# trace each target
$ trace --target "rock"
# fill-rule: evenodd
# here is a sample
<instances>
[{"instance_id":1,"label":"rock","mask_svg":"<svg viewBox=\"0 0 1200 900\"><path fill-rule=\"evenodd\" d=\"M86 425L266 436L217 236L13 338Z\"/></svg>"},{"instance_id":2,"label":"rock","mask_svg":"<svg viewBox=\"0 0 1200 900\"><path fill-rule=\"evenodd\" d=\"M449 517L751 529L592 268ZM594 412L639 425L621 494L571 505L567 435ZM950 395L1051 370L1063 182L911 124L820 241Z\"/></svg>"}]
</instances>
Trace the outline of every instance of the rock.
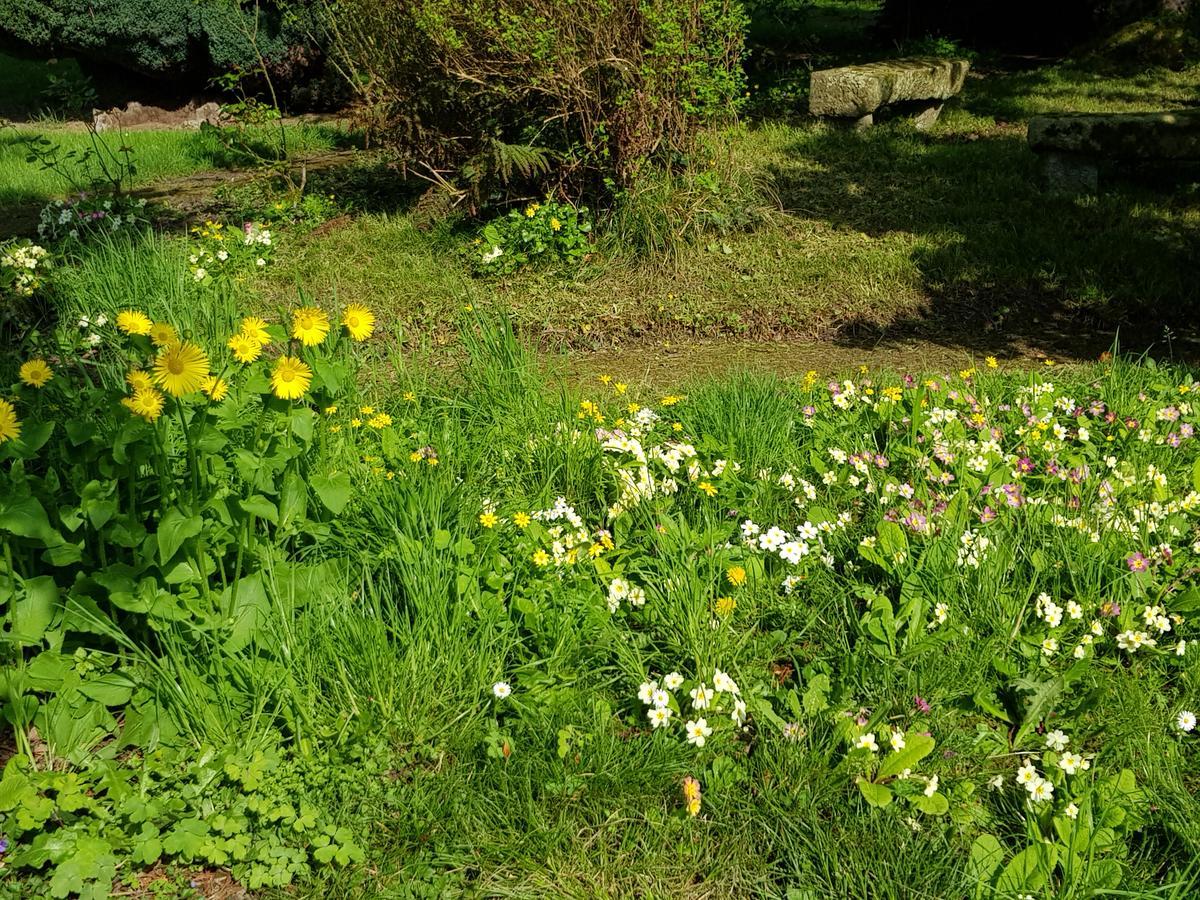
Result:
<instances>
[{"instance_id":1,"label":"rock","mask_svg":"<svg viewBox=\"0 0 1200 900\"><path fill-rule=\"evenodd\" d=\"M886 106L903 103L921 103L925 112L937 106L939 111L942 102L962 91L969 68L969 61L928 58L908 58L818 71L812 74L810 93L810 113L815 116L830 116L852 118L860 121ZM928 114L924 122L931 124Z\"/></svg>"},{"instance_id":2,"label":"rock","mask_svg":"<svg viewBox=\"0 0 1200 900\"><path fill-rule=\"evenodd\" d=\"M1148 113L1041 116L1031 119L1028 130L1028 144L1035 152L1066 154L1113 160L1200 160L1200 112L1190 111Z\"/></svg>"},{"instance_id":3,"label":"rock","mask_svg":"<svg viewBox=\"0 0 1200 900\"><path fill-rule=\"evenodd\" d=\"M105 111L93 110L93 121L97 131L120 129L165 129L176 128L197 129L202 123L219 124L221 117L220 107L215 101L197 105L194 101L174 111L133 101L123 109L115 108Z\"/></svg>"}]
</instances>

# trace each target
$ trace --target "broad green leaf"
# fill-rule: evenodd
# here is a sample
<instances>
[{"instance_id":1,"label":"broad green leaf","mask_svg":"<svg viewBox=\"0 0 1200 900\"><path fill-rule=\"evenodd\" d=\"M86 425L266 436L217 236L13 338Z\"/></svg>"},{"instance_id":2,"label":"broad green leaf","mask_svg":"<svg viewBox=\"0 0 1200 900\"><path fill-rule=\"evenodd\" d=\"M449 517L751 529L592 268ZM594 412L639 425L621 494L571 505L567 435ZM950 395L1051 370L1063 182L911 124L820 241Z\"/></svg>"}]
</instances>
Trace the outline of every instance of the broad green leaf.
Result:
<instances>
[{"instance_id":1,"label":"broad green leaf","mask_svg":"<svg viewBox=\"0 0 1200 900\"><path fill-rule=\"evenodd\" d=\"M177 507L172 507L163 517L159 524L156 536L158 547L160 564L165 565L175 554L186 540L200 534L203 524L200 515L187 515Z\"/></svg>"},{"instance_id":2,"label":"broad green leaf","mask_svg":"<svg viewBox=\"0 0 1200 900\"><path fill-rule=\"evenodd\" d=\"M803 706L805 714L809 716L814 716L825 710L828 705L828 698L831 688L830 677L824 673L818 673L809 680L803 696Z\"/></svg>"},{"instance_id":3,"label":"broad green leaf","mask_svg":"<svg viewBox=\"0 0 1200 900\"><path fill-rule=\"evenodd\" d=\"M999 840L993 834L982 834L972 844L967 864L967 874L970 881L978 886L989 884L994 879L1002 864L1005 856L1005 851Z\"/></svg>"},{"instance_id":4,"label":"broad green leaf","mask_svg":"<svg viewBox=\"0 0 1200 900\"><path fill-rule=\"evenodd\" d=\"M996 886L998 892L1004 895L1011 895L1020 892L1038 892L1046 882L1057 860L1057 854L1053 845L1039 844L1031 845L1014 856L1001 873Z\"/></svg>"},{"instance_id":5,"label":"broad green leaf","mask_svg":"<svg viewBox=\"0 0 1200 900\"><path fill-rule=\"evenodd\" d=\"M41 641L52 620L59 595L58 587L50 576L39 576L24 580L20 594L13 604L11 638L20 644L35 644Z\"/></svg>"},{"instance_id":6,"label":"broad green leaf","mask_svg":"<svg viewBox=\"0 0 1200 900\"><path fill-rule=\"evenodd\" d=\"M311 440L313 433L313 411L306 407L295 407L289 417L289 424L292 432L303 441L307 442Z\"/></svg>"},{"instance_id":7,"label":"broad green leaf","mask_svg":"<svg viewBox=\"0 0 1200 900\"><path fill-rule=\"evenodd\" d=\"M127 675L119 672L110 672L96 678L82 682L79 687L80 693L109 707L120 706L128 703L136 685Z\"/></svg>"},{"instance_id":8,"label":"broad green leaf","mask_svg":"<svg viewBox=\"0 0 1200 900\"><path fill-rule=\"evenodd\" d=\"M274 524L279 524L279 514L276 505L262 495L255 494L238 502L244 511Z\"/></svg>"},{"instance_id":9,"label":"broad green leaf","mask_svg":"<svg viewBox=\"0 0 1200 900\"><path fill-rule=\"evenodd\" d=\"M6 532L22 537L41 540L51 543L60 543L61 539L51 526L44 508L35 498L28 496L23 498L8 500L0 500L0 532Z\"/></svg>"},{"instance_id":10,"label":"broad green leaf","mask_svg":"<svg viewBox=\"0 0 1200 900\"><path fill-rule=\"evenodd\" d=\"M871 806L880 808L888 806L892 802L893 796L892 792L887 786L874 783L860 776L856 782L862 795Z\"/></svg>"},{"instance_id":11,"label":"broad green leaf","mask_svg":"<svg viewBox=\"0 0 1200 900\"><path fill-rule=\"evenodd\" d=\"M926 814L938 816L946 814L949 809L949 803L947 798L941 792L936 792L931 795L927 796L923 793L914 796L912 799L913 804L922 812Z\"/></svg>"},{"instance_id":12,"label":"broad green leaf","mask_svg":"<svg viewBox=\"0 0 1200 900\"><path fill-rule=\"evenodd\" d=\"M890 754L885 758L878 771L876 777L881 778L893 777L900 774L906 769L914 769L919 761L933 751L936 741L930 736L909 733L905 735L906 746L901 750Z\"/></svg>"},{"instance_id":13,"label":"broad green leaf","mask_svg":"<svg viewBox=\"0 0 1200 900\"><path fill-rule=\"evenodd\" d=\"M315 475L309 479L309 483L325 507L335 515L339 515L350 499L352 488L349 474L345 472Z\"/></svg>"}]
</instances>

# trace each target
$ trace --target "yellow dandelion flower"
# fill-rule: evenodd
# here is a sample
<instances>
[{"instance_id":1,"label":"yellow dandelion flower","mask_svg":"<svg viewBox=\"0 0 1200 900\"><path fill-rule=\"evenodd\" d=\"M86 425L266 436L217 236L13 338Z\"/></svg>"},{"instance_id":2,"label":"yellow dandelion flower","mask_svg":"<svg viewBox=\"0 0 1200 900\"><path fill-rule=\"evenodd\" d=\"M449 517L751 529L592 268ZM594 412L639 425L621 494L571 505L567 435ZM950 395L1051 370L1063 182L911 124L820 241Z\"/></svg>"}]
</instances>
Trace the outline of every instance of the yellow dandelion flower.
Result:
<instances>
[{"instance_id":1,"label":"yellow dandelion flower","mask_svg":"<svg viewBox=\"0 0 1200 900\"><path fill-rule=\"evenodd\" d=\"M363 405L365 406L361 406L359 412L363 415L371 416L374 412L374 407L367 405Z\"/></svg>"},{"instance_id":2,"label":"yellow dandelion flower","mask_svg":"<svg viewBox=\"0 0 1200 900\"><path fill-rule=\"evenodd\" d=\"M672 406L678 404L682 398L675 395L667 395L661 398L661 405L666 406Z\"/></svg>"},{"instance_id":3,"label":"yellow dandelion flower","mask_svg":"<svg viewBox=\"0 0 1200 900\"><path fill-rule=\"evenodd\" d=\"M479 515L479 523L486 528L492 528L499 522L499 518L495 513L488 511L489 512L484 512Z\"/></svg>"},{"instance_id":4,"label":"yellow dandelion flower","mask_svg":"<svg viewBox=\"0 0 1200 900\"><path fill-rule=\"evenodd\" d=\"M730 596L724 596L717 599L715 603L715 610L718 616L725 618L732 614L737 606L736 600Z\"/></svg>"},{"instance_id":5,"label":"yellow dandelion flower","mask_svg":"<svg viewBox=\"0 0 1200 900\"><path fill-rule=\"evenodd\" d=\"M124 398L122 402L133 414L137 415L150 422L154 422L162 413L164 406L164 396L157 390L151 387L149 389L136 391L131 397Z\"/></svg>"},{"instance_id":6,"label":"yellow dandelion flower","mask_svg":"<svg viewBox=\"0 0 1200 900\"><path fill-rule=\"evenodd\" d=\"M0 445L9 440L17 440L21 432L21 424L16 414L14 406L8 400L0 399Z\"/></svg>"},{"instance_id":7,"label":"yellow dandelion flower","mask_svg":"<svg viewBox=\"0 0 1200 900\"><path fill-rule=\"evenodd\" d=\"M627 384L619 382L615 386L615 392L617 395L621 395L625 393L627 389Z\"/></svg>"},{"instance_id":8,"label":"yellow dandelion flower","mask_svg":"<svg viewBox=\"0 0 1200 900\"><path fill-rule=\"evenodd\" d=\"M523 529L529 525L531 521L531 517L527 513L519 512L514 515L513 520L518 527Z\"/></svg>"},{"instance_id":9,"label":"yellow dandelion flower","mask_svg":"<svg viewBox=\"0 0 1200 900\"><path fill-rule=\"evenodd\" d=\"M251 363L258 359L261 353L263 345L251 337L240 333L234 335L228 340L227 345L234 355L238 362L245 364Z\"/></svg>"},{"instance_id":10,"label":"yellow dandelion flower","mask_svg":"<svg viewBox=\"0 0 1200 900\"><path fill-rule=\"evenodd\" d=\"M38 358L27 361L20 366L19 373L20 380L26 384L36 388L40 388L50 381L53 376L52 368L42 359Z\"/></svg>"},{"instance_id":11,"label":"yellow dandelion flower","mask_svg":"<svg viewBox=\"0 0 1200 900\"><path fill-rule=\"evenodd\" d=\"M612 380L612 376L609 374L602 374L597 377L601 384L608 385Z\"/></svg>"},{"instance_id":12,"label":"yellow dandelion flower","mask_svg":"<svg viewBox=\"0 0 1200 900\"><path fill-rule=\"evenodd\" d=\"M409 457L411 462L419 462L424 458L424 454L419 450L415 450L411 452Z\"/></svg>"},{"instance_id":13,"label":"yellow dandelion flower","mask_svg":"<svg viewBox=\"0 0 1200 900\"><path fill-rule=\"evenodd\" d=\"M344 311L341 321L354 341L363 341L370 337L373 332L375 324L375 317L371 310L360 304L350 304Z\"/></svg>"},{"instance_id":14,"label":"yellow dandelion flower","mask_svg":"<svg viewBox=\"0 0 1200 900\"><path fill-rule=\"evenodd\" d=\"M729 583L734 586L739 586L745 583L747 575L745 568L739 565L735 565L728 568L726 572L726 577Z\"/></svg>"},{"instance_id":15,"label":"yellow dandelion flower","mask_svg":"<svg viewBox=\"0 0 1200 900\"><path fill-rule=\"evenodd\" d=\"M353 418L349 421L352 428L359 428L362 424L362 420L358 418Z\"/></svg>"},{"instance_id":16,"label":"yellow dandelion flower","mask_svg":"<svg viewBox=\"0 0 1200 900\"><path fill-rule=\"evenodd\" d=\"M678 422L673 422L671 427L674 432L683 432L683 427L682 423Z\"/></svg>"},{"instance_id":17,"label":"yellow dandelion flower","mask_svg":"<svg viewBox=\"0 0 1200 900\"><path fill-rule=\"evenodd\" d=\"M201 389L209 375L209 359L201 348L189 341L178 344L172 344L160 352L153 365L153 377L156 384L174 397L178 397Z\"/></svg>"},{"instance_id":18,"label":"yellow dandelion flower","mask_svg":"<svg viewBox=\"0 0 1200 900\"><path fill-rule=\"evenodd\" d=\"M152 324L148 332L152 343L158 347L162 347L179 342L179 334L174 327L168 323L162 322L157 322Z\"/></svg>"},{"instance_id":19,"label":"yellow dandelion flower","mask_svg":"<svg viewBox=\"0 0 1200 900\"><path fill-rule=\"evenodd\" d=\"M130 388L134 392L153 390L153 380L149 374L139 369L135 369L126 374L126 381Z\"/></svg>"},{"instance_id":20,"label":"yellow dandelion flower","mask_svg":"<svg viewBox=\"0 0 1200 900\"><path fill-rule=\"evenodd\" d=\"M293 312L291 337L299 339L306 346L314 346L323 342L330 329L330 322L325 312L315 307L301 307Z\"/></svg>"},{"instance_id":21,"label":"yellow dandelion flower","mask_svg":"<svg viewBox=\"0 0 1200 900\"><path fill-rule=\"evenodd\" d=\"M312 373L308 365L296 357L283 356L277 360L272 374L271 381L272 388L276 396L285 400L293 400L301 398L311 383Z\"/></svg>"},{"instance_id":22,"label":"yellow dandelion flower","mask_svg":"<svg viewBox=\"0 0 1200 900\"><path fill-rule=\"evenodd\" d=\"M271 342L271 338L267 330L268 324L264 319L257 317L249 316L242 319L239 333L263 346L267 345Z\"/></svg>"},{"instance_id":23,"label":"yellow dandelion flower","mask_svg":"<svg viewBox=\"0 0 1200 900\"><path fill-rule=\"evenodd\" d=\"M128 309L118 313L116 320L116 327L124 333L132 335L149 335L153 324L149 317L137 310Z\"/></svg>"},{"instance_id":24,"label":"yellow dandelion flower","mask_svg":"<svg viewBox=\"0 0 1200 900\"><path fill-rule=\"evenodd\" d=\"M324 410L325 415L335 415L338 411L338 407L336 404L334 405L327 406Z\"/></svg>"},{"instance_id":25,"label":"yellow dandelion flower","mask_svg":"<svg viewBox=\"0 0 1200 900\"><path fill-rule=\"evenodd\" d=\"M202 389L214 402L220 402L227 396L229 388L228 384L224 379L214 376L210 376L205 379Z\"/></svg>"}]
</instances>

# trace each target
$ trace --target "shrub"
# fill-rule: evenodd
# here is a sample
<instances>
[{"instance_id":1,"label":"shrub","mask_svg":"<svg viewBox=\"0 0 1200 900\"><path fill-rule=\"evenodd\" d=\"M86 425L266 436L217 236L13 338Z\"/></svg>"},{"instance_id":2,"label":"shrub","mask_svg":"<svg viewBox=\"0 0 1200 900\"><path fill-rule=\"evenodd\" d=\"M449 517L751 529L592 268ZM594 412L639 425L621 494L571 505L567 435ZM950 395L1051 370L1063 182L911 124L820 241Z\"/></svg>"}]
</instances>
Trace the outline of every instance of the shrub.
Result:
<instances>
[{"instance_id":1,"label":"shrub","mask_svg":"<svg viewBox=\"0 0 1200 900\"><path fill-rule=\"evenodd\" d=\"M500 185L602 189L607 178L626 184L654 157L665 158L686 146L698 125L735 110L743 91L742 58L745 17L738 0L577 0L571 4L549 0L451 3L447 0L352 0L323 4L334 56L368 104L368 126L402 152L412 170L481 204Z\"/></svg>"},{"instance_id":2,"label":"shrub","mask_svg":"<svg viewBox=\"0 0 1200 900\"><path fill-rule=\"evenodd\" d=\"M591 225L586 208L577 210L570 205L547 199L545 203L530 203L523 211L512 210L508 214L485 225L473 245L473 249L478 252L477 263L484 272L511 272L531 264L556 261L578 261L588 252Z\"/></svg>"}]
</instances>

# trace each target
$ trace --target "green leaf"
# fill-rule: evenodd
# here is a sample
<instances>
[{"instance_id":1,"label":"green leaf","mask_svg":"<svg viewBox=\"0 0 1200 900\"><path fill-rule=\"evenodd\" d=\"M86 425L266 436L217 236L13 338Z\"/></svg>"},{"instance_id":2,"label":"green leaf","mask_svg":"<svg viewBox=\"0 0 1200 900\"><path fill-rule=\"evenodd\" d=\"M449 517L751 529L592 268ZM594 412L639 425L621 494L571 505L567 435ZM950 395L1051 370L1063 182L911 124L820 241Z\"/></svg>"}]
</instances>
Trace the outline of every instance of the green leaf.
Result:
<instances>
[{"instance_id":1,"label":"green leaf","mask_svg":"<svg viewBox=\"0 0 1200 900\"><path fill-rule=\"evenodd\" d=\"M135 682L126 675L119 672L109 672L97 678L82 682L79 686L79 690L85 696L98 701L109 707L120 706L128 703L136 686Z\"/></svg>"},{"instance_id":2,"label":"green leaf","mask_svg":"<svg viewBox=\"0 0 1200 900\"><path fill-rule=\"evenodd\" d=\"M304 518L307 510L307 487L299 474L293 469L287 472L284 479L280 495L279 512L279 525L285 529L294 522Z\"/></svg>"},{"instance_id":3,"label":"green leaf","mask_svg":"<svg viewBox=\"0 0 1200 900\"><path fill-rule=\"evenodd\" d=\"M345 471L331 474L314 475L309 479L309 483L325 507L335 515L340 514L350 499L352 488L350 477Z\"/></svg>"},{"instance_id":4,"label":"green leaf","mask_svg":"<svg viewBox=\"0 0 1200 900\"><path fill-rule=\"evenodd\" d=\"M996 886L997 892L1003 895L1009 895L1021 892L1038 892L1046 882L1057 860L1057 853L1053 845L1039 843L1031 845L1014 856L1002 872Z\"/></svg>"},{"instance_id":5,"label":"green leaf","mask_svg":"<svg viewBox=\"0 0 1200 900\"><path fill-rule=\"evenodd\" d=\"M928 797L923 793L915 795L912 799L913 805L925 814L938 816L946 814L949 809L949 803L947 798L941 792L936 792Z\"/></svg>"},{"instance_id":6,"label":"green leaf","mask_svg":"<svg viewBox=\"0 0 1200 900\"><path fill-rule=\"evenodd\" d=\"M22 537L41 540L51 543L61 543L62 539L50 525L47 515L43 507L34 497L28 497L0 500L0 530Z\"/></svg>"},{"instance_id":7,"label":"green leaf","mask_svg":"<svg viewBox=\"0 0 1200 900\"><path fill-rule=\"evenodd\" d=\"M241 508L246 512L259 517L274 524L279 524L279 514L276 505L262 495L256 494L239 501Z\"/></svg>"},{"instance_id":8,"label":"green leaf","mask_svg":"<svg viewBox=\"0 0 1200 900\"><path fill-rule=\"evenodd\" d=\"M809 679L803 697L803 706L805 714L809 716L814 716L825 710L828 705L828 698L831 688L830 677L824 673L818 673Z\"/></svg>"},{"instance_id":9,"label":"green leaf","mask_svg":"<svg viewBox=\"0 0 1200 900\"><path fill-rule=\"evenodd\" d=\"M877 773L877 778L893 777L900 774L906 769L914 769L919 761L932 752L936 744L935 740L930 736L909 733L905 735L906 746L902 750L892 753L885 758Z\"/></svg>"},{"instance_id":10,"label":"green leaf","mask_svg":"<svg viewBox=\"0 0 1200 900\"><path fill-rule=\"evenodd\" d=\"M50 881L49 889L50 897L65 898L73 894L82 894L91 886L95 886L99 892L88 891L89 896L108 896L116 873L116 860L112 846L107 840L87 834L79 834L72 852L55 869Z\"/></svg>"},{"instance_id":11,"label":"green leaf","mask_svg":"<svg viewBox=\"0 0 1200 900\"><path fill-rule=\"evenodd\" d=\"M41 641L52 620L59 595L58 587L52 578L47 575L23 580L21 594L12 606L12 618L11 639L22 644L35 644Z\"/></svg>"},{"instance_id":12,"label":"green leaf","mask_svg":"<svg viewBox=\"0 0 1200 900\"><path fill-rule=\"evenodd\" d=\"M874 783L860 776L856 782L862 795L871 806L879 808L886 807L892 802L893 796L892 791L886 786Z\"/></svg>"},{"instance_id":13,"label":"green leaf","mask_svg":"<svg viewBox=\"0 0 1200 900\"><path fill-rule=\"evenodd\" d=\"M444 550L449 547L452 537L450 531L443 529L435 529L433 545L434 549L439 551Z\"/></svg>"},{"instance_id":14,"label":"green leaf","mask_svg":"<svg viewBox=\"0 0 1200 900\"><path fill-rule=\"evenodd\" d=\"M969 880L978 886L989 884L994 879L1004 860L1005 852L999 840L993 834L982 834L972 844L967 864L967 875Z\"/></svg>"},{"instance_id":15,"label":"green leaf","mask_svg":"<svg viewBox=\"0 0 1200 900\"><path fill-rule=\"evenodd\" d=\"M289 424L292 432L302 440L306 442L311 441L314 427L312 410L306 407L297 407L292 410L289 419Z\"/></svg>"},{"instance_id":16,"label":"green leaf","mask_svg":"<svg viewBox=\"0 0 1200 900\"><path fill-rule=\"evenodd\" d=\"M163 517L159 524L156 536L159 553L160 564L165 565L175 554L186 540L200 534L204 523L199 515L187 515L177 507L172 507Z\"/></svg>"}]
</instances>

